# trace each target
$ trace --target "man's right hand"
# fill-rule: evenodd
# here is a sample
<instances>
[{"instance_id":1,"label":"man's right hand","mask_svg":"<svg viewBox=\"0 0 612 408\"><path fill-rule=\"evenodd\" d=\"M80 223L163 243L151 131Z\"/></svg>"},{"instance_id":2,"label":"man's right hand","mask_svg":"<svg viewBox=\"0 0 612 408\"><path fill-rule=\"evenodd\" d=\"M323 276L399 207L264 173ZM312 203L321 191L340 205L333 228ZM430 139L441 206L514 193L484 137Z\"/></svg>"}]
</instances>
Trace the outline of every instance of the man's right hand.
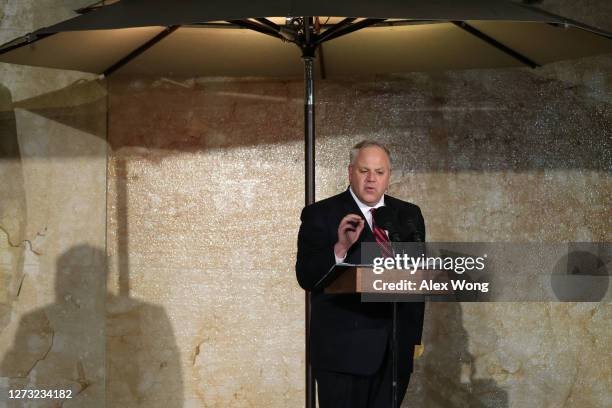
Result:
<instances>
[{"instance_id":1,"label":"man's right hand","mask_svg":"<svg viewBox=\"0 0 612 408\"><path fill-rule=\"evenodd\" d=\"M347 214L341 221L338 227L337 233L338 235L338 240L334 246L334 252L337 257L344 258L349 249L358 239L365 226L365 219L357 214Z\"/></svg>"}]
</instances>

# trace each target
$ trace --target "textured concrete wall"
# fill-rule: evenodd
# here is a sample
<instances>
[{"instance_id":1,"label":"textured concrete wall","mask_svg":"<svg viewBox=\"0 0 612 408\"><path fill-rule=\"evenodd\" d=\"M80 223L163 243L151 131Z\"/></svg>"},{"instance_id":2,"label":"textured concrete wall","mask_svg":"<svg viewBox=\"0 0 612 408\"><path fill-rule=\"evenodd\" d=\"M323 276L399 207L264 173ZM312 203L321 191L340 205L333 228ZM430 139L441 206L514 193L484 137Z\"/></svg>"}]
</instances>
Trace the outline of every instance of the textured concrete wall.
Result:
<instances>
[{"instance_id":1,"label":"textured concrete wall","mask_svg":"<svg viewBox=\"0 0 612 408\"><path fill-rule=\"evenodd\" d=\"M0 64L0 407L57 407L61 400L8 401L8 389L69 389L78 397L63 406L104 407L105 337L104 295L106 207L106 120L105 87L94 85L81 89L75 81L92 79L89 75ZM88 1L0 1L0 43L37 28L73 16L72 10Z\"/></svg>"},{"instance_id":2,"label":"textured concrete wall","mask_svg":"<svg viewBox=\"0 0 612 408\"><path fill-rule=\"evenodd\" d=\"M303 291L295 284L294 271L296 222L303 199L302 153L299 133L301 88L297 82L206 82L186 81L182 86L166 81L127 80L110 80L109 140L112 150L109 164L108 251L111 257L109 289L121 297L134 299L140 312L133 312L137 320L154 303L164 309L168 317L154 322L141 334L147 338L149 331L165 331L169 321L175 336L166 335L162 347L172 351L168 368L160 370L152 363L139 372L140 376L150 375L164 382L163 392L175 399L169 406L299 406L302 400L303 346ZM147 400L147 407L160 399L142 388L137 396L116 395L134 402L134 396ZM131 356L120 351L112 353L122 360Z\"/></svg>"},{"instance_id":3,"label":"textured concrete wall","mask_svg":"<svg viewBox=\"0 0 612 408\"><path fill-rule=\"evenodd\" d=\"M74 82L85 75L2 65L2 139L0 222L0 391L24 384L70 388L81 394L64 406L153 407L301 406L303 399L303 293L295 281L293 268L299 212L303 204L302 81L113 78L109 82ZM612 153L612 60L606 56L551 65L542 69L484 70L345 79L318 82L317 199L333 195L346 187L346 158L349 147L363 138L376 138L389 144L396 154L390 194L421 205L431 241L611 241ZM429 304L427 312L424 355L417 363L406 406L434 407L494 406L499 407L600 407L610 402L610 304L508 304ZM3 2L2 36L7 39L69 16L69 10L85 4L51 1L44 4ZM609 1L543 1L548 10L611 30Z\"/></svg>"}]
</instances>

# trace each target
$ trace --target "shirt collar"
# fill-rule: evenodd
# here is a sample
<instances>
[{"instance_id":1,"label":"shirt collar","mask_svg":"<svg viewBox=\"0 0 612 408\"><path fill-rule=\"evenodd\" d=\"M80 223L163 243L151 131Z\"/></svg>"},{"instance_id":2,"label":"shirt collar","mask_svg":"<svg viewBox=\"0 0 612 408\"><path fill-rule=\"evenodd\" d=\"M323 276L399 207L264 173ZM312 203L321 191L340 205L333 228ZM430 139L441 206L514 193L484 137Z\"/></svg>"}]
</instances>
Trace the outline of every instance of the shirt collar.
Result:
<instances>
[{"instance_id":1,"label":"shirt collar","mask_svg":"<svg viewBox=\"0 0 612 408\"><path fill-rule=\"evenodd\" d=\"M378 202L373 206L370 206L366 204L359 200L359 199L354 193L351 187L349 185L349 191L351 195L355 201L362 212L365 213L369 212L369 210L373 208L377 208L385 205L384 198L384 193Z\"/></svg>"}]
</instances>

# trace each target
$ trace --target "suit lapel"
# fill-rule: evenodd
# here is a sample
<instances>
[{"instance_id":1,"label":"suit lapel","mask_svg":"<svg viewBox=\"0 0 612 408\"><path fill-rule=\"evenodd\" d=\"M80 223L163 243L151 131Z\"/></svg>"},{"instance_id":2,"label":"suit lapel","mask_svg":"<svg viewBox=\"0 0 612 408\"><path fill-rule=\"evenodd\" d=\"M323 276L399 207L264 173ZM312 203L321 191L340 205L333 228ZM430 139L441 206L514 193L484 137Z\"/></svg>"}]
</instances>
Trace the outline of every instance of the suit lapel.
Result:
<instances>
[{"instance_id":1,"label":"suit lapel","mask_svg":"<svg viewBox=\"0 0 612 408\"><path fill-rule=\"evenodd\" d=\"M350 213L357 214L363 218L363 214L355 201L352 196L348 188L343 194L343 204L344 216ZM376 242L372 231L367 222L366 222L363 230L358 241L355 245L359 245L359 243L364 242Z\"/></svg>"},{"instance_id":2,"label":"suit lapel","mask_svg":"<svg viewBox=\"0 0 612 408\"><path fill-rule=\"evenodd\" d=\"M394 206L393 200L389 199L389 196L385 194L384 197L385 206L390 208L392 210L397 213L398 209L395 205Z\"/></svg>"}]
</instances>

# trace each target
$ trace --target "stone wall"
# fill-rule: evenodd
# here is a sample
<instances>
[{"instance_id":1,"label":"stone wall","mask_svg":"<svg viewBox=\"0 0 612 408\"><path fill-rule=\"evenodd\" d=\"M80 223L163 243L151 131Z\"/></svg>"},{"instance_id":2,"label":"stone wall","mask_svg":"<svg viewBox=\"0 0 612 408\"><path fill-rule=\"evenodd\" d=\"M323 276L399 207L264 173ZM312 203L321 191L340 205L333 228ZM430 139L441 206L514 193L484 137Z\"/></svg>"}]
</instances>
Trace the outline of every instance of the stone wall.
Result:
<instances>
[{"instance_id":1,"label":"stone wall","mask_svg":"<svg viewBox=\"0 0 612 408\"><path fill-rule=\"evenodd\" d=\"M0 188L0 405L7 403L5 389L21 386L68 388L79 394L65 407L297 407L303 405L303 293L294 278L295 241L303 199L302 81L296 80L126 78L114 77L107 81L76 73L2 65ZM612 60L605 56L555 64L539 69L480 70L353 78L317 82L317 199L328 197L346 188L346 164L349 146L366 137L387 142L396 155L390 194L422 206L430 241L474 241L519 242L611 241L612 156ZM457 304L428 304L424 340L426 351L417 364L405 406L442 407L600 407L610 400L610 304L529 303ZM90 2L1 2L1 36L5 40L71 16L70 10ZM545 9L612 31L609 1L542 1ZM56 402L43 401L34 406L52 406Z\"/></svg>"},{"instance_id":2,"label":"stone wall","mask_svg":"<svg viewBox=\"0 0 612 408\"><path fill-rule=\"evenodd\" d=\"M106 114L105 85L92 86L84 93L79 86L80 82L92 79L91 75L0 64L0 360L0 407L23 407L26 402L8 399L8 390L25 388L70 390L75 398L63 406L103 407L105 396L105 315L104 295L106 208ZM0 6L0 42L5 42L15 37L74 15L71 11L87 1L1 1ZM37 400L26 406L57 406L59 400Z\"/></svg>"}]
</instances>

